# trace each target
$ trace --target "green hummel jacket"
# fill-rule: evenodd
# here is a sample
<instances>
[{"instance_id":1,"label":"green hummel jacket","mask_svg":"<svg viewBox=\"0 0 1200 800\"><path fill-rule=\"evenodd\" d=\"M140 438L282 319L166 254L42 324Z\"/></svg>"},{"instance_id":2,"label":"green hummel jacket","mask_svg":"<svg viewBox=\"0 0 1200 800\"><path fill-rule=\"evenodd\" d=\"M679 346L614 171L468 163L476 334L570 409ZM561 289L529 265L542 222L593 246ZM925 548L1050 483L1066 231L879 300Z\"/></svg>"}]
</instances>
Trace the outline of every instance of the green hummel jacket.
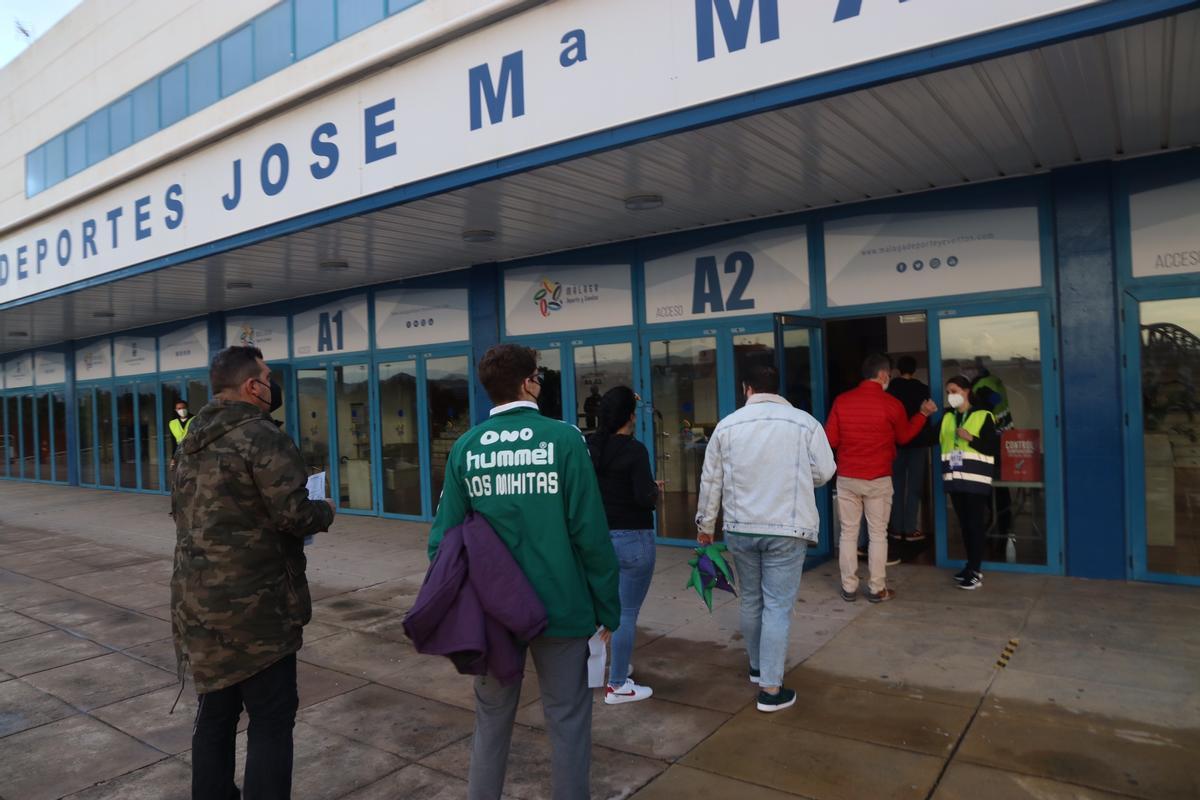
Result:
<instances>
[{"instance_id":1,"label":"green hummel jacket","mask_svg":"<svg viewBox=\"0 0 1200 800\"><path fill-rule=\"evenodd\" d=\"M449 454L443 491L429 541L429 555L432 560L446 531L460 524L471 510L482 514L509 549L548 611L547 637L591 637L599 624L614 631L621 621L618 588L619 567L611 541L598 484L586 444L576 427L542 416L532 404L511 404L495 409L491 418L460 437Z\"/></svg>"}]
</instances>

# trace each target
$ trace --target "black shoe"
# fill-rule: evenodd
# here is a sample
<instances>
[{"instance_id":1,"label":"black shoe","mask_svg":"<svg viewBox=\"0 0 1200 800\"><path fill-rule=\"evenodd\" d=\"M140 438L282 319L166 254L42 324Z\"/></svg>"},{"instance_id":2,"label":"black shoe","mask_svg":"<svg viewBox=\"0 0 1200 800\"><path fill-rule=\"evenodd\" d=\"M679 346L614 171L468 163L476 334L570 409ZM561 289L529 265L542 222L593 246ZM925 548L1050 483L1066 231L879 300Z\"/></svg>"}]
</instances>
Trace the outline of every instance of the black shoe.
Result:
<instances>
[{"instance_id":1,"label":"black shoe","mask_svg":"<svg viewBox=\"0 0 1200 800\"><path fill-rule=\"evenodd\" d=\"M843 588L839 590L842 598L845 602L855 602L857 598L857 592L849 592Z\"/></svg>"},{"instance_id":2,"label":"black shoe","mask_svg":"<svg viewBox=\"0 0 1200 800\"><path fill-rule=\"evenodd\" d=\"M971 574L969 567L965 567L954 575L952 579L955 583L959 583Z\"/></svg>"},{"instance_id":3,"label":"black shoe","mask_svg":"<svg viewBox=\"0 0 1200 800\"><path fill-rule=\"evenodd\" d=\"M886 566L894 566L900 564L902 560L898 553L894 549L889 543L886 561Z\"/></svg>"},{"instance_id":4,"label":"black shoe","mask_svg":"<svg viewBox=\"0 0 1200 800\"><path fill-rule=\"evenodd\" d=\"M982 574L978 572L973 572L962 579L959 583L959 588L966 590L971 591L981 588L983 584Z\"/></svg>"},{"instance_id":5,"label":"black shoe","mask_svg":"<svg viewBox=\"0 0 1200 800\"><path fill-rule=\"evenodd\" d=\"M760 671L752 668L749 671L749 678L750 682L756 685L760 684L761 675Z\"/></svg>"},{"instance_id":6,"label":"black shoe","mask_svg":"<svg viewBox=\"0 0 1200 800\"><path fill-rule=\"evenodd\" d=\"M777 694L769 694L764 691L760 691L757 701L757 709L762 712L769 713L783 710L790 707L795 704L796 698L796 691L781 686Z\"/></svg>"},{"instance_id":7,"label":"black shoe","mask_svg":"<svg viewBox=\"0 0 1200 800\"><path fill-rule=\"evenodd\" d=\"M867 598L870 603L878 603L892 600L896 594L894 590L885 587L878 593L868 593Z\"/></svg>"}]
</instances>

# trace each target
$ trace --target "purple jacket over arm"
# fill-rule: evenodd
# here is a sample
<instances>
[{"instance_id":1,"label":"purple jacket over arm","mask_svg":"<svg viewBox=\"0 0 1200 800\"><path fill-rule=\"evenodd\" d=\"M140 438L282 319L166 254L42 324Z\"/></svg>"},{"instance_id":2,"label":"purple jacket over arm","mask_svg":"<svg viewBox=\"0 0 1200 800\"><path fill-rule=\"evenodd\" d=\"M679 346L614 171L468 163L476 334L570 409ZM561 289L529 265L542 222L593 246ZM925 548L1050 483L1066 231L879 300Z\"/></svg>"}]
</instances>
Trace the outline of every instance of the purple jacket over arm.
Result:
<instances>
[{"instance_id":1,"label":"purple jacket over arm","mask_svg":"<svg viewBox=\"0 0 1200 800\"><path fill-rule=\"evenodd\" d=\"M404 629L419 653L448 656L461 674L490 675L508 686L521 680L525 669L522 644L541 634L548 624L545 608L510 552L483 517L471 512L461 525L446 532L413 607L404 619Z\"/></svg>"}]
</instances>

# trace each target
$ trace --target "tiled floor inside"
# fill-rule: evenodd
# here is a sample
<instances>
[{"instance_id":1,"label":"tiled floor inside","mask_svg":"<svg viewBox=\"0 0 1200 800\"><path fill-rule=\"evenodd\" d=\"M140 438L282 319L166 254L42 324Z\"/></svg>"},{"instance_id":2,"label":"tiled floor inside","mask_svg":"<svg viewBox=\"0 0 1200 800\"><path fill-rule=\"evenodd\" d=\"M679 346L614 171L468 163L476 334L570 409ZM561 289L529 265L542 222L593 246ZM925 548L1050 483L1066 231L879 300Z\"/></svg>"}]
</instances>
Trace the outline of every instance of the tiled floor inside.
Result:
<instances>
[{"instance_id":1,"label":"tiled floor inside","mask_svg":"<svg viewBox=\"0 0 1200 800\"><path fill-rule=\"evenodd\" d=\"M712 615L688 589L687 550L660 548L656 576L638 628L637 679L655 688L654 699L629 706L595 706L592 783L594 798L920 798L986 800L1025 798L1200 798L1200 590L991 572L979 592L957 591L945 570L921 566L892 568L897 600L877 606L839 599L834 562L807 571L792 623L788 681L801 695L795 708L772 716L754 711L737 624L737 600L720 592ZM3 482L0 486L0 797L9 800L48 798L187 798L190 732L196 702L188 687L173 715L168 712L178 693L167 608L173 529L165 498ZM463 798L472 724L470 683L439 659L417 655L399 626L423 576L425 525L344 516L309 552L315 606L301 658L294 798ZM512 798L548 797L548 755L535 674L527 676L505 791ZM1011 641L1013 655L1005 668L996 663Z\"/></svg>"}]
</instances>

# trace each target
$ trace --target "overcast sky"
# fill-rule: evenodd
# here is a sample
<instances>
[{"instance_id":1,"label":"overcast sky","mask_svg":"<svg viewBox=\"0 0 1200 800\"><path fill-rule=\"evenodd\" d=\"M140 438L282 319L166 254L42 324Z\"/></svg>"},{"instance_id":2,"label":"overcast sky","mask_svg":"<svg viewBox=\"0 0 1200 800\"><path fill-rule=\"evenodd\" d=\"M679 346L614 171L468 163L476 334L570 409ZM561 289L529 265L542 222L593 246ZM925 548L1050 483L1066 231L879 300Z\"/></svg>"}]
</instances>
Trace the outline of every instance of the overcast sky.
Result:
<instances>
[{"instance_id":1,"label":"overcast sky","mask_svg":"<svg viewBox=\"0 0 1200 800\"><path fill-rule=\"evenodd\" d=\"M0 0L0 67L4 66L24 50L31 40L41 36L78 4L80 0ZM28 38L18 31L19 26L31 32L32 38Z\"/></svg>"}]
</instances>

